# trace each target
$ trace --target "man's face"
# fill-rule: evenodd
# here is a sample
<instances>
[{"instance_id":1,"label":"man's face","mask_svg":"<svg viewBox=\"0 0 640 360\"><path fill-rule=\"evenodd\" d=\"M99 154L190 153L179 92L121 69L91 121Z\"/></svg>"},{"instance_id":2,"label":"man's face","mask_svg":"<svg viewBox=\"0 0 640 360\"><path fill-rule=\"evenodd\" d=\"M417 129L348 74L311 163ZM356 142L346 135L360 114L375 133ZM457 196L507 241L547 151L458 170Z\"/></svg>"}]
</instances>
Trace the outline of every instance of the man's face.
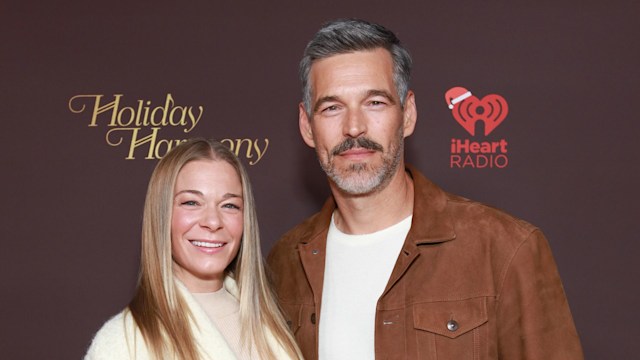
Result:
<instances>
[{"instance_id":1,"label":"man's face","mask_svg":"<svg viewBox=\"0 0 640 360\"><path fill-rule=\"evenodd\" d=\"M412 133L415 125L416 112L413 94L409 91L403 110L393 80L393 62L390 54L386 49L379 49L336 55L316 61L311 67L310 76L312 87L312 113L310 119L304 110L304 106L300 103L300 128L303 138L308 145L315 148L321 165L331 180L343 191L350 194L359 195L374 192L385 187L403 162L403 139Z\"/></svg>"}]
</instances>

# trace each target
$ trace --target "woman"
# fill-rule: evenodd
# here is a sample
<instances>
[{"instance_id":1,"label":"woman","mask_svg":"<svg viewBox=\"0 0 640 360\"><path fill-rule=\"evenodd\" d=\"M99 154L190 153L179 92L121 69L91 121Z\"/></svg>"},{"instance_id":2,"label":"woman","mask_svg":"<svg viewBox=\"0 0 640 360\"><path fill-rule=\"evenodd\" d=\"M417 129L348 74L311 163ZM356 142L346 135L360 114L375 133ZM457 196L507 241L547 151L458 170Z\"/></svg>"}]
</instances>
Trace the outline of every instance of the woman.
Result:
<instances>
[{"instance_id":1,"label":"woman","mask_svg":"<svg viewBox=\"0 0 640 360\"><path fill-rule=\"evenodd\" d=\"M143 219L141 268L136 292L128 307L105 324L94 338L85 359L234 359L302 359L268 285L262 260L254 201L247 173L235 155L221 143L193 138L172 149L157 165L149 181Z\"/></svg>"}]
</instances>

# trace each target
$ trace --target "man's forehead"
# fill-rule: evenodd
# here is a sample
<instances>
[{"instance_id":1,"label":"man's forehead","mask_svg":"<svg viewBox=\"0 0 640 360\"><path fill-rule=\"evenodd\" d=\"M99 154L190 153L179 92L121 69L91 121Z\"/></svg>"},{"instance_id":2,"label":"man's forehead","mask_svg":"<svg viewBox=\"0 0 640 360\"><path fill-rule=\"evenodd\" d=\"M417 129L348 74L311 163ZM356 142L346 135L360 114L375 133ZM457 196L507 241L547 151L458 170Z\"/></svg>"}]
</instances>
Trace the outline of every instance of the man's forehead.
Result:
<instances>
[{"instance_id":1,"label":"man's forehead","mask_svg":"<svg viewBox=\"0 0 640 360\"><path fill-rule=\"evenodd\" d=\"M339 88L346 89L350 89L361 88L361 91L378 90L388 89L390 91L395 91L395 85L393 79L393 61L390 54L386 49L381 48L377 48L372 50L366 50L334 55L329 57L318 60L312 64L310 75L311 84L314 93L314 97L329 95L317 92L333 91Z\"/></svg>"},{"instance_id":2,"label":"man's forehead","mask_svg":"<svg viewBox=\"0 0 640 360\"><path fill-rule=\"evenodd\" d=\"M379 61L393 64L392 54L386 49L382 47L375 47L377 48L358 50L336 54L314 60L311 64L311 71L319 65L330 63L334 63L342 59L348 58L355 62L368 62L369 58L375 58Z\"/></svg>"}]
</instances>

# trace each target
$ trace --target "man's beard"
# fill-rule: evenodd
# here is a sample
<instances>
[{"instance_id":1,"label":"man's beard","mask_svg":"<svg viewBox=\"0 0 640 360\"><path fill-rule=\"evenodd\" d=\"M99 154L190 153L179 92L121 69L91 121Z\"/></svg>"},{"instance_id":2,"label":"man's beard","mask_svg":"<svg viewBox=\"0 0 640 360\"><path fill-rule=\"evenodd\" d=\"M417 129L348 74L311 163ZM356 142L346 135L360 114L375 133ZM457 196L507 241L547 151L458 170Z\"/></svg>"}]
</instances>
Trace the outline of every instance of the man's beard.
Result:
<instances>
[{"instance_id":1,"label":"man's beard","mask_svg":"<svg viewBox=\"0 0 640 360\"><path fill-rule=\"evenodd\" d=\"M353 138L347 138L331 150L326 161L319 157L321 166L329 178L343 191L352 195L361 195L371 193L384 188L391 180L397 169L401 159L404 139L399 131L396 141L392 142L389 147L389 151L385 153L384 149L381 145L374 141L365 137ZM355 163L351 164L345 169L337 169L334 160L335 156L353 148L359 148L382 152L382 164L376 167L366 163Z\"/></svg>"}]
</instances>

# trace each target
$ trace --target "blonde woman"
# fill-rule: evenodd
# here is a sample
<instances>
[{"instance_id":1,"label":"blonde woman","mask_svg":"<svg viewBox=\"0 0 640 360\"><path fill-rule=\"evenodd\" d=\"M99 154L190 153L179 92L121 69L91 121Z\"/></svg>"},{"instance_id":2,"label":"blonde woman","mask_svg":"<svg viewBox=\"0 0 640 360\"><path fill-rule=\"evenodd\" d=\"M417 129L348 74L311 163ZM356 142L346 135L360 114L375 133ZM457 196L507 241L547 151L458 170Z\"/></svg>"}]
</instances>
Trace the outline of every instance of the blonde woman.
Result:
<instances>
[{"instance_id":1,"label":"blonde woman","mask_svg":"<svg viewBox=\"0 0 640 360\"><path fill-rule=\"evenodd\" d=\"M85 360L114 359L176 359L185 360L208 359L302 359L300 353L280 312L266 279L260 247L254 200L247 173L235 155L221 143L200 139L192 139L174 148L157 165L150 179L144 207L141 265L137 289L127 308L104 324L95 337L86 355Z\"/></svg>"}]
</instances>

